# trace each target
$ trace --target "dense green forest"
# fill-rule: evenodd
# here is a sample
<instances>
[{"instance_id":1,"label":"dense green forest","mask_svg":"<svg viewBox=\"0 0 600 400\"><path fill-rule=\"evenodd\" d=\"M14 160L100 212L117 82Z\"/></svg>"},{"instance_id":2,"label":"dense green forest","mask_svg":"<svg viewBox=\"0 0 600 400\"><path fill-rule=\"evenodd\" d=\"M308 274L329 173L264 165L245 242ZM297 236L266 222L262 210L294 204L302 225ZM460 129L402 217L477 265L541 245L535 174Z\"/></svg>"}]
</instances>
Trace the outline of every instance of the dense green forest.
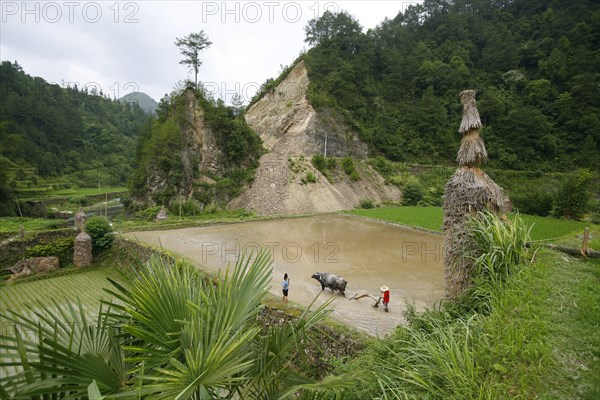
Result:
<instances>
[{"instance_id":1,"label":"dense green forest","mask_svg":"<svg viewBox=\"0 0 600 400\"><path fill-rule=\"evenodd\" d=\"M0 99L0 162L5 173L5 179L22 182L33 181L34 185L38 179L78 173L85 170L102 168L110 179L106 184L124 184L130 172L135 149L136 136L148 116L137 106L110 99L93 89L88 92L87 86L81 89L76 86L64 88L56 84L51 84L39 77L31 77L15 62L4 61L0 66L0 80L2 95ZM78 184L86 183L79 179Z\"/></svg>"},{"instance_id":2,"label":"dense green forest","mask_svg":"<svg viewBox=\"0 0 600 400\"><path fill-rule=\"evenodd\" d=\"M496 168L541 171L570 170L577 167L600 168L600 3L590 0L455 0L425 0L422 4L411 6L391 20L386 20L374 29L363 32L359 22L346 13L325 13L321 18L310 21L306 29L306 41L313 46L304 56L311 81L308 97L315 108L336 108L352 128L358 131L374 152L395 161L452 164L459 144L458 128L462 111L457 94L465 88L476 89L491 166Z\"/></svg>"}]
</instances>

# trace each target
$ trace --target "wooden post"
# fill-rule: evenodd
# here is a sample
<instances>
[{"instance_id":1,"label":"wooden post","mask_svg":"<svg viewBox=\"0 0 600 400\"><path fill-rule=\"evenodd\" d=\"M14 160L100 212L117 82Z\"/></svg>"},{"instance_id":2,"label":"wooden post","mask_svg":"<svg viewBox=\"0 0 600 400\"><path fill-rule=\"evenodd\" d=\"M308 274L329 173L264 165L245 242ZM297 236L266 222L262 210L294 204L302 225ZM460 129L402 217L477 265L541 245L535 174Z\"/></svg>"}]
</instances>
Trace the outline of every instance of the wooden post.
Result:
<instances>
[{"instance_id":1,"label":"wooden post","mask_svg":"<svg viewBox=\"0 0 600 400\"><path fill-rule=\"evenodd\" d=\"M17 197L15 197L15 199L18 209L20 217L21 218L23 218L22 212L20 206L19 202Z\"/></svg>"},{"instance_id":2,"label":"wooden post","mask_svg":"<svg viewBox=\"0 0 600 400\"><path fill-rule=\"evenodd\" d=\"M590 229L586 227L584 230L583 241L581 251L582 256L587 258L588 252L589 231L589 230Z\"/></svg>"},{"instance_id":3,"label":"wooden post","mask_svg":"<svg viewBox=\"0 0 600 400\"><path fill-rule=\"evenodd\" d=\"M24 225L20 225L19 230L20 247L21 255L24 259L25 257L25 234Z\"/></svg>"}]
</instances>

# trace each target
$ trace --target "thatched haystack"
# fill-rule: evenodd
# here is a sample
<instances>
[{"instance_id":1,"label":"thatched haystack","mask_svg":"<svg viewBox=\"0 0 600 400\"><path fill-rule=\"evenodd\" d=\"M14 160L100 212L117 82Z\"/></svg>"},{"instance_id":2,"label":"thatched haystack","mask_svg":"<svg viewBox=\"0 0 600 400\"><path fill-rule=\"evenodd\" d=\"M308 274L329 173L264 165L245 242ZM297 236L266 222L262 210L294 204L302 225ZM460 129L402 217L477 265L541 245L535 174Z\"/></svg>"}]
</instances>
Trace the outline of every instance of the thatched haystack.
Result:
<instances>
[{"instance_id":1,"label":"thatched haystack","mask_svg":"<svg viewBox=\"0 0 600 400\"><path fill-rule=\"evenodd\" d=\"M470 217L477 212L487 210L497 213L502 213L506 203L504 191L486 174L478 166L487 159L487 154L483 140L480 136L481 122L476 106L474 90L465 90L459 94L463 105L463 117L459 130L463 135L457 159L460 166L446 184L444 195L445 264L445 283L447 299L457 300L471 284L473 265L473 257L477 256L475 252L475 244L466 225Z\"/></svg>"}]
</instances>

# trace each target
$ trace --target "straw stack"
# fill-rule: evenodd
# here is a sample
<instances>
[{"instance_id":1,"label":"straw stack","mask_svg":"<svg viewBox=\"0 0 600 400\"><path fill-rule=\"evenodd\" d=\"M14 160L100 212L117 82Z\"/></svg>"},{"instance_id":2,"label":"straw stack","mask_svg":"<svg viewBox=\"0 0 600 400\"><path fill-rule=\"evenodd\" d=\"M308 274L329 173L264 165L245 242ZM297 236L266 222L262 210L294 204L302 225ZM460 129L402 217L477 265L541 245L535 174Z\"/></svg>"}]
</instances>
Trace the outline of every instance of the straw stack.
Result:
<instances>
[{"instance_id":1,"label":"straw stack","mask_svg":"<svg viewBox=\"0 0 600 400\"><path fill-rule=\"evenodd\" d=\"M463 115L459 131L463 136L457 158L458 168L446 184L444 194L444 206L445 256L444 255L446 297L451 300L456 300L468 289L472 282L473 257L477 257L475 243L466 225L468 220L477 212L486 210L496 213L503 212L507 200L503 189L478 167L488 158L484 142L480 135L482 125L476 105L474 90L466 90L460 93L460 98L463 105Z\"/></svg>"}]
</instances>

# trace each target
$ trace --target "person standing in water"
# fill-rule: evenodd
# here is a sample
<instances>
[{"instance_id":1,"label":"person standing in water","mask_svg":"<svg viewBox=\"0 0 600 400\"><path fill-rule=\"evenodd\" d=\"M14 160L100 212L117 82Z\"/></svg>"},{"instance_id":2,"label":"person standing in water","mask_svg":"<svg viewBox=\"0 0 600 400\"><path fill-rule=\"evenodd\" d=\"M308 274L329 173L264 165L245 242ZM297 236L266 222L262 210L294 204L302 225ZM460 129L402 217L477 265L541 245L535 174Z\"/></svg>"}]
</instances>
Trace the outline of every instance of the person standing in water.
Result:
<instances>
[{"instance_id":1,"label":"person standing in water","mask_svg":"<svg viewBox=\"0 0 600 400\"><path fill-rule=\"evenodd\" d=\"M384 285L380 289L380 291L382 294L380 298L381 301L381 299L383 300L384 308L385 312L389 312L388 307L390 296L390 292L388 287Z\"/></svg>"},{"instance_id":2,"label":"person standing in water","mask_svg":"<svg viewBox=\"0 0 600 400\"><path fill-rule=\"evenodd\" d=\"M285 273L284 276L283 283L282 281L283 302L286 303L288 302L288 295L290 278L289 278L287 273Z\"/></svg>"}]
</instances>

